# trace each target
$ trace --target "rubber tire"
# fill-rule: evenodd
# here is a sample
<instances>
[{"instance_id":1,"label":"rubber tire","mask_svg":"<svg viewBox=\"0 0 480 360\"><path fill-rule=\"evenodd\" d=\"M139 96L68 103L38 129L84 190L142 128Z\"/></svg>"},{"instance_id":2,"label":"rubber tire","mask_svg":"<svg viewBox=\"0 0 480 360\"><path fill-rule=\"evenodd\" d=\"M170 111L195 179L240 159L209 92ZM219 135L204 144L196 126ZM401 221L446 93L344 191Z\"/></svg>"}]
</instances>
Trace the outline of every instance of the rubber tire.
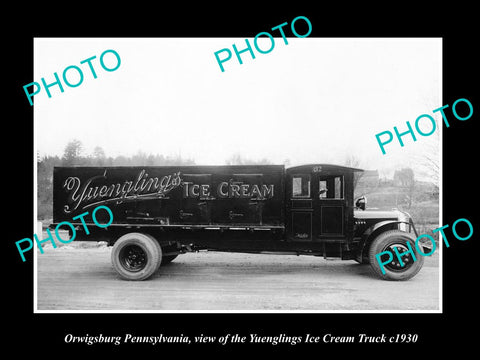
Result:
<instances>
[{"instance_id":1,"label":"rubber tire","mask_svg":"<svg viewBox=\"0 0 480 360\"><path fill-rule=\"evenodd\" d=\"M403 281L408 280L415 276L419 272L423 265L424 261L423 255L419 254L415 247L415 238L409 233L398 230L392 230L379 234L373 241L370 247L369 254L370 265L376 274L381 278L385 280ZM376 255L381 252L387 247L394 244L402 244L406 246L407 242L409 242L414 252L416 260L413 264L404 271L393 271L385 267L384 268L385 274L383 274L380 266L376 258ZM392 255L396 258L396 254Z\"/></svg>"},{"instance_id":2,"label":"rubber tire","mask_svg":"<svg viewBox=\"0 0 480 360\"><path fill-rule=\"evenodd\" d=\"M126 280L137 281L144 280L148 278L156 272L160 266L162 261L162 251L158 242L151 235L132 232L134 233L128 233L120 237L114 244L111 254L111 259L113 267L122 278ZM120 251L125 247L130 245L136 245L142 248L147 257L147 264L142 270L134 272L130 271L123 266L119 258Z\"/></svg>"},{"instance_id":3,"label":"rubber tire","mask_svg":"<svg viewBox=\"0 0 480 360\"><path fill-rule=\"evenodd\" d=\"M172 262L178 255L171 255L167 256L163 256L162 259L161 266L167 265L168 264Z\"/></svg>"}]
</instances>

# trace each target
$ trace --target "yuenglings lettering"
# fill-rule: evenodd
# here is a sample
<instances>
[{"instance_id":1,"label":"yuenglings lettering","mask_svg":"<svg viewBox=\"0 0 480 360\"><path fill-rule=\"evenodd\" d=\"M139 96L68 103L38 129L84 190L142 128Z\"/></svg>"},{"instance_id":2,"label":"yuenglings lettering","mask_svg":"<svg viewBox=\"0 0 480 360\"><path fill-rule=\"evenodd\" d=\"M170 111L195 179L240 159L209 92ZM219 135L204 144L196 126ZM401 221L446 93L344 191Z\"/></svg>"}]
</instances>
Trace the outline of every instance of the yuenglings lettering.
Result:
<instances>
[{"instance_id":1,"label":"yuenglings lettering","mask_svg":"<svg viewBox=\"0 0 480 360\"><path fill-rule=\"evenodd\" d=\"M83 182L77 177L67 177L63 186L68 193L68 204L64 206L64 212L69 213L80 208L86 208L100 204L112 202L120 203L125 200L131 198L162 198L173 189L181 185L180 172L175 173L161 177L150 177L146 171L142 170L134 180L127 180L122 183L115 183L101 186L95 185L95 181L99 179L106 179L107 170L101 175L92 177Z\"/></svg>"}]
</instances>

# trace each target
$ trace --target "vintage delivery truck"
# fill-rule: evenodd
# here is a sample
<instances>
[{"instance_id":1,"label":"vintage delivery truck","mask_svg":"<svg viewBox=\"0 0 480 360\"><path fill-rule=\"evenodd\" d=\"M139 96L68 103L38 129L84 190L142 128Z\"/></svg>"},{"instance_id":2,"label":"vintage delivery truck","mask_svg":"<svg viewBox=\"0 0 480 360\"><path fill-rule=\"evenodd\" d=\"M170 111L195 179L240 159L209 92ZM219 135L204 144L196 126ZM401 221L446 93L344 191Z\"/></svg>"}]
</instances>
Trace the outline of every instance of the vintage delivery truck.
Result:
<instances>
[{"instance_id":1,"label":"vintage delivery truck","mask_svg":"<svg viewBox=\"0 0 480 360\"><path fill-rule=\"evenodd\" d=\"M53 227L66 220L74 225L77 240L105 241L113 246L111 256L113 266L123 279L144 280L186 251L208 250L229 252L272 253L336 257L370 264L379 277L389 280L405 280L415 276L423 265L423 256L413 256L408 251L408 242L414 247L416 232L412 219L407 213L398 210L386 211L371 211L365 209L366 198L362 196L354 204L354 173L362 170L348 167L324 164L316 164L286 168L282 165L231 166L83 167L58 167L54 169ZM88 237L80 220L72 221L73 218L100 205L106 206L112 211L113 221L109 227L101 228L87 222ZM396 258L381 268L375 255L385 251L394 252L394 248L402 254L400 263ZM97 222L109 223L109 213L103 212L105 220L98 211Z\"/></svg>"}]
</instances>

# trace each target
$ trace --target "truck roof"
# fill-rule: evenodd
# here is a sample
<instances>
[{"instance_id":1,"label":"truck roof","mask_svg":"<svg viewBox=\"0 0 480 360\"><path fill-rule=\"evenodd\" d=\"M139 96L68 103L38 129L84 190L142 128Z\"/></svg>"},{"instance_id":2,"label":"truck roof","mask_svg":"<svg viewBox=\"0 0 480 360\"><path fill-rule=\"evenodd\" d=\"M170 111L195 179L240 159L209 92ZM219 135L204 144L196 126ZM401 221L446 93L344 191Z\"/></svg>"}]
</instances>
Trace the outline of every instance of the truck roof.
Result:
<instances>
[{"instance_id":1,"label":"truck roof","mask_svg":"<svg viewBox=\"0 0 480 360\"><path fill-rule=\"evenodd\" d=\"M290 167L289 167L285 170L289 173L294 172L299 172L310 171L314 168L315 168L319 169L316 171L327 171L354 172L363 172L364 170L362 169L330 164L320 164L314 163L316 164L308 164Z\"/></svg>"}]
</instances>

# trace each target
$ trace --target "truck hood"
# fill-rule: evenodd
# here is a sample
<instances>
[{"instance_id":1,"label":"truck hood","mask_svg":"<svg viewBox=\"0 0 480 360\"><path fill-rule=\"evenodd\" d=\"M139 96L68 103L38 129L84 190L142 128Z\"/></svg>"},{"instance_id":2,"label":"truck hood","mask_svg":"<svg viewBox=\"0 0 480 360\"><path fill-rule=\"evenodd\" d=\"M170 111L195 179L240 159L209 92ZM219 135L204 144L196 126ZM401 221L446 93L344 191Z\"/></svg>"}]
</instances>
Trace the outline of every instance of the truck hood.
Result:
<instances>
[{"instance_id":1,"label":"truck hood","mask_svg":"<svg viewBox=\"0 0 480 360\"><path fill-rule=\"evenodd\" d=\"M397 219L401 217L403 217L403 215L400 211L396 210L385 211L377 210L354 210L354 217L358 219L373 219L371 218L380 219Z\"/></svg>"}]
</instances>

